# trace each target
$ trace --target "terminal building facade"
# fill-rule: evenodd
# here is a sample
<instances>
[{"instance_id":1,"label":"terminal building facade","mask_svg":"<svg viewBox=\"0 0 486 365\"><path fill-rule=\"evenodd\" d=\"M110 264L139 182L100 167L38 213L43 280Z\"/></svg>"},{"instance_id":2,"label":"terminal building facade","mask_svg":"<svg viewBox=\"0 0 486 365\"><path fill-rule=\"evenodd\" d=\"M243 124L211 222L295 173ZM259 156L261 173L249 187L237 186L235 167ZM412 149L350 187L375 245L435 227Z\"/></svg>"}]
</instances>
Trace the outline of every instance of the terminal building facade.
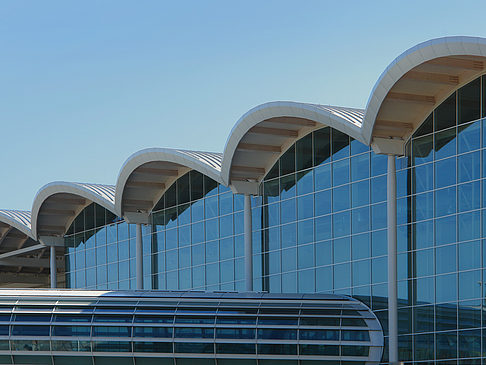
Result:
<instances>
[{"instance_id":1,"label":"terminal building facade","mask_svg":"<svg viewBox=\"0 0 486 365\"><path fill-rule=\"evenodd\" d=\"M275 303L292 299L294 308L280 313L280 317L305 306L305 294L316 300L350 300L370 309L367 325L384 336L353 337L355 350L331 349L346 340L343 334L323 345L330 353L321 352L311 359L290 338L288 344L294 353L283 354L283 347L260 356L258 338L247 356L237 356L238 364L276 361L289 354L284 363L358 364L400 361L409 364L482 364L486 359L486 338L483 314L485 290L486 179L486 38L454 37L431 40L408 50L392 62L377 81L365 110L290 102L268 102L249 111L234 125L222 154L158 148L143 150L129 157L121 169L115 186L61 182L55 182L42 187L33 201L32 212L0 211L3 232L0 241L0 262L5 268L5 287L65 287L76 291L55 291L55 296L78 295L80 301L98 296L117 297L105 292L120 290L121 301L134 303L135 289L153 290L152 296L179 296L199 291L195 312L215 298L209 293L239 293L238 301L257 301L256 292ZM135 330L131 327L111 341L123 343L118 350L108 346L95 348L96 341L84 337L94 362L101 363L110 356L124 356L137 365ZM12 323L6 333L7 345L0 352L17 364L16 355L33 359L33 347L18 349ZM170 349L157 356L182 364L187 359L176 350L176 337L171 335ZM51 338L44 360L62 364L72 349L59 355ZM218 354L217 339L200 361L224 362ZM39 294L25 290L30 299ZM335 315L344 322L344 311ZM86 337L96 337L94 328ZM7 292L10 301L17 294Z\"/></svg>"}]
</instances>

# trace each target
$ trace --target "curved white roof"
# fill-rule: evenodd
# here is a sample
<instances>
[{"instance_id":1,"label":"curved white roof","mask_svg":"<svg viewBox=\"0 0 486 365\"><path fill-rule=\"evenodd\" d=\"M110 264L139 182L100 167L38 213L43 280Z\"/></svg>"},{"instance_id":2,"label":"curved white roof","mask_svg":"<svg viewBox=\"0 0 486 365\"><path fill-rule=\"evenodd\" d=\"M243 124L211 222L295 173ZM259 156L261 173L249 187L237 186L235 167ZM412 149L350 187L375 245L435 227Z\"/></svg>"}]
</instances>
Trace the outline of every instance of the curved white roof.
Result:
<instances>
[{"instance_id":1,"label":"curved white roof","mask_svg":"<svg viewBox=\"0 0 486 365\"><path fill-rule=\"evenodd\" d=\"M393 137L396 132L398 137L403 137L411 134L432 110L444 100L451 92L480 75L484 73L484 57L486 57L486 38L456 36L433 39L419 44L409 49L396 58L383 72L374 86L367 103L365 115L363 120L362 131L365 143L370 144L375 126L382 120L382 125L385 130L383 137ZM390 131L388 136L386 130L393 127L394 122L396 128L402 131Z\"/></svg>"},{"instance_id":2,"label":"curved white roof","mask_svg":"<svg viewBox=\"0 0 486 365\"><path fill-rule=\"evenodd\" d=\"M0 209L0 222L1 222L15 228L29 237L34 238L31 231L31 211L13 210L8 210Z\"/></svg>"},{"instance_id":3,"label":"curved white roof","mask_svg":"<svg viewBox=\"0 0 486 365\"><path fill-rule=\"evenodd\" d=\"M123 215L130 205L130 211L149 210L155 205L168 187L180 176L190 170L196 170L222 184L221 173L222 154L218 153L162 148L149 148L134 153L124 163L118 175L115 193L115 208L119 215Z\"/></svg>"},{"instance_id":4,"label":"curved white roof","mask_svg":"<svg viewBox=\"0 0 486 365\"><path fill-rule=\"evenodd\" d=\"M110 211L116 214L115 207L115 187L110 185L66 182L59 181L50 183L42 187L37 193L33 203L32 212L32 234L36 239L39 235L39 228L44 225L47 232L63 234L68 226L81 210L91 202L96 203Z\"/></svg>"},{"instance_id":5,"label":"curved white roof","mask_svg":"<svg viewBox=\"0 0 486 365\"><path fill-rule=\"evenodd\" d=\"M254 183L260 181L282 153L296 141L312 131L323 126L330 126L366 144L376 145L378 140L398 142L401 146L431 111L456 89L486 72L486 38L457 36L434 39L417 45L404 52L393 61L380 76L371 93L365 110L351 108L285 101L272 102L259 105L243 115L234 126L226 142L224 154L161 148L145 149L130 156L121 169L115 186L59 182L49 184L40 189L33 203L31 224L27 212L0 211L0 222L5 221L26 234L30 228L32 237L38 237L40 225L55 227L52 234L58 234L79 210L89 202L95 202L121 217L126 212L149 211L171 184L180 176L193 169L225 185ZM385 148L377 151L388 153Z\"/></svg>"},{"instance_id":6,"label":"curved white roof","mask_svg":"<svg viewBox=\"0 0 486 365\"><path fill-rule=\"evenodd\" d=\"M260 179L288 146L308 132L323 126L330 126L347 134L358 140L363 141L361 133L361 127L364 111L359 109L284 101L280 101L262 104L250 110L240 118L231 131L225 146L221 171L223 181L227 184L231 183L231 170L235 165L242 166L242 171L258 171L256 175L250 177ZM234 159L239 150L252 151L257 151L261 158L255 159L252 153L244 153L249 155L240 159ZM275 149L259 147L264 143L269 145Z\"/></svg>"}]
</instances>

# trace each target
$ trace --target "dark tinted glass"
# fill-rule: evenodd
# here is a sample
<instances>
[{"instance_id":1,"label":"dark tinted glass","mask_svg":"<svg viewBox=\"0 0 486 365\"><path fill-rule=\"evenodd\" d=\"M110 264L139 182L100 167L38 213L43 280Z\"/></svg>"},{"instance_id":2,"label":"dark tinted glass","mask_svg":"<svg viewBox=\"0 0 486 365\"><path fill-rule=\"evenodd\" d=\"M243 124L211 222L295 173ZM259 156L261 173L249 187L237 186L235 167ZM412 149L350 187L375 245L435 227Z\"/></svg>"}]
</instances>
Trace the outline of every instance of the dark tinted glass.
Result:
<instances>
[{"instance_id":1,"label":"dark tinted glass","mask_svg":"<svg viewBox=\"0 0 486 365\"><path fill-rule=\"evenodd\" d=\"M355 326L366 327L366 324L363 319L355 318L342 318L342 326Z\"/></svg>"},{"instance_id":2,"label":"dark tinted glass","mask_svg":"<svg viewBox=\"0 0 486 365\"><path fill-rule=\"evenodd\" d=\"M90 336L90 327L88 326L53 326L52 336Z\"/></svg>"},{"instance_id":3,"label":"dark tinted glass","mask_svg":"<svg viewBox=\"0 0 486 365\"><path fill-rule=\"evenodd\" d=\"M339 339L339 331L337 330L320 330L301 329L299 332L299 339L302 340L333 340L338 341Z\"/></svg>"},{"instance_id":4,"label":"dark tinted glass","mask_svg":"<svg viewBox=\"0 0 486 365\"><path fill-rule=\"evenodd\" d=\"M135 318L135 322L140 323L173 323L173 319L174 320L172 316L160 316L140 315L136 315Z\"/></svg>"},{"instance_id":5,"label":"dark tinted glass","mask_svg":"<svg viewBox=\"0 0 486 365\"><path fill-rule=\"evenodd\" d=\"M216 331L216 338L241 339L251 339L255 338L255 329L251 328L217 328Z\"/></svg>"},{"instance_id":6,"label":"dark tinted glass","mask_svg":"<svg viewBox=\"0 0 486 365\"><path fill-rule=\"evenodd\" d=\"M127 323L131 323L132 321L132 316L126 316L106 315L95 315L93 319L93 322L114 322L114 323L118 322Z\"/></svg>"},{"instance_id":7,"label":"dark tinted glass","mask_svg":"<svg viewBox=\"0 0 486 365\"><path fill-rule=\"evenodd\" d=\"M12 335L17 336L49 336L49 326L30 326L14 325L16 326L12 326Z\"/></svg>"},{"instance_id":8,"label":"dark tinted glass","mask_svg":"<svg viewBox=\"0 0 486 365\"><path fill-rule=\"evenodd\" d=\"M439 159L451 156L456 154L456 130L455 128L449 129L435 134L435 159Z\"/></svg>"},{"instance_id":9,"label":"dark tinted glass","mask_svg":"<svg viewBox=\"0 0 486 365\"><path fill-rule=\"evenodd\" d=\"M15 322L50 322L51 318L51 314L42 315L44 314L16 314L15 317Z\"/></svg>"},{"instance_id":10,"label":"dark tinted glass","mask_svg":"<svg viewBox=\"0 0 486 365\"><path fill-rule=\"evenodd\" d=\"M305 355L311 355L334 356L339 356L339 346L333 345L318 345L302 344L304 345L300 345L299 350L300 350L300 354Z\"/></svg>"},{"instance_id":11,"label":"dark tinted glass","mask_svg":"<svg viewBox=\"0 0 486 365\"><path fill-rule=\"evenodd\" d=\"M433 114L431 113L425 120L417 130L414 134L415 138L416 137L428 134L433 132Z\"/></svg>"},{"instance_id":12,"label":"dark tinted glass","mask_svg":"<svg viewBox=\"0 0 486 365\"><path fill-rule=\"evenodd\" d=\"M258 353L261 354L270 354L291 355L296 355L297 353L297 345L293 344L259 344L258 347Z\"/></svg>"},{"instance_id":13,"label":"dark tinted glass","mask_svg":"<svg viewBox=\"0 0 486 365\"><path fill-rule=\"evenodd\" d=\"M434 111L434 115L435 129L436 131L451 127L456 124L456 93L454 93L449 97Z\"/></svg>"},{"instance_id":14,"label":"dark tinted glass","mask_svg":"<svg viewBox=\"0 0 486 365\"><path fill-rule=\"evenodd\" d=\"M417 165L423 163L432 161L433 157L432 150L433 152L433 138L432 134L427 136L422 137L415 139L413 139L412 144L412 156L413 164Z\"/></svg>"},{"instance_id":15,"label":"dark tinted glass","mask_svg":"<svg viewBox=\"0 0 486 365\"><path fill-rule=\"evenodd\" d=\"M314 163L316 166L328 160L330 156L330 128L323 128L314 132Z\"/></svg>"},{"instance_id":16,"label":"dark tinted glass","mask_svg":"<svg viewBox=\"0 0 486 365\"><path fill-rule=\"evenodd\" d=\"M93 336L100 337L130 337L131 335L131 329L130 327L120 326L94 326L93 329Z\"/></svg>"},{"instance_id":17,"label":"dark tinted glass","mask_svg":"<svg viewBox=\"0 0 486 365\"><path fill-rule=\"evenodd\" d=\"M189 174L186 174L182 176L177 180L177 192L178 198L177 200L178 204L188 203L190 199L190 195Z\"/></svg>"},{"instance_id":18,"label":"dark tinted glass","mask_svg":"<svg viewBox=\"0 0 486 365\"><path fill-rule=\"evenodd\" d=\"M314 318L310 318L302 317L300 321L301 326L338 326L340 325L340 318L332 317Z\"/></svg>"},{"instance_id":19,"label":"dark tinted glass","mask_svg":"<svg viewBox=\"0 0 486 365\"><path fill-rule=\"evenodd\" d=\"M192 343L174 343L174 351L177 353L214 353L214 347L213 343L194 343L190 342Z\"/></svg>"},{"instance_id":20,"label":"dark tinted glass","mask_svg":"<svg viewBox=\"0 0 486 365\"><path fill-rule=\"evenodd\" d=\"M312 133L311 133L296 142L296 164L297 170L300 170L312 167L313 158L312 147Z\"/></svg>"},{"instance_id":21,"label":"dark tinted glass","mask_svg":"<svg viewBox=\"0 0 486 365\"><path fill-rule=\"evenodd\" d=\"M292 145L282 156L280 159L280 175L285 175L290 173L295 172L295 145Z\"/></svg>"},{"instance_id":22,"label":"dark tinted glass","mask_svg":"<svg viewBox=\"0 0 486 365\"><path fill-rule=\"evenodd\" d=\"M258 322L261 325L297 325L298 321L298 319L297 318L283 317L259 317Z\"/></svg>"},{"instance_id":23,"label":"dark tinted glass","mask_svg":"<svg viewBox=\"0 0 486 365\"><path fill-rule=\"evenodd\" d=\"M174 337L179 338L213 338L214 336L214 329L212 328L193 328L186 327L182 328L175 328L175 332Z\"/></svg>"},{"instance_id":24,"label":"dark tinted glass","mask_svg":"<svg viewBox=\"0 0 486 365\"><path fill-rule=\"evenodd\" d=\"M337 130L332 129L332 148L333 160L343 158L349 156L349 147L350 137L346 134Z\"/></svg>"},{"instance_id":25,"label":"dark tinted glass","mask_svg":"<svg viewBox=\"0 0 486 365\"><path fill-rule=\"evenodd\" d=\"M102 341L96 341L98 342L93 342L93 351L96 352L131 352L131 343L127 341L112 341L108 342Z\"/></svg>"},{"instance_id":26,"label":"dark tinted glass","mask_svg":"<svg viewBox=\"0 0 486 365\"><path fill-rule=\"evenodd\" d=\"M458 90L458 125L469 121L479 119L480 115L480 97L481 81L479 77L477 79L464 86Z\"/></svg>"},{"instance_id":27,"label":"dark tinted glass","mask_svg":"<svg viewBox=\"0 0 486 365\"><path fill-rule=\"evenodd\" d=\"M256 322L256 318L252 317L218 317L217 319L217 323L220 324L255 324Z\"/></svg>"},{"instance_id":28,"label":"dark tinted glass","mask_svg":"<svg viewBox=\"0 0 486 365\"><path fill-rule=\"evenodd\" d=\"M259 329L257 334L259 339L281 339L292 340L297 338L297 331L295 330L281 329Z\"/></svg>"},{"instance_id":29,"label":"dark tinted glass","mask_svg":"<svg viewBox=\"0 0 486 365\"><path fill-rule=\"evenodd\" d=\"M168 353L172 352L172 343L170 342L134 342L134 351L137 352L163 353Z\"/></svg>"},{"instance_id":30,"label":"dark tinted glass","mask_svg":"<svg viewBox=\"0 0 486 365\"><path fill-rule=\"evenodd\" d=\"M217 191L218 185L216 181L206 176L204 176L204 194L207 195L212 195L217 193Z\"/></svg>"},{"instance_id":31,"label":"dark tinted glass","mask_svg":"<svg viewBox=\"0 0 486 365\"><path fill-rule=\"evenodd\" d=\"M341 355L344 356L359 356L357 357L364 356L368 356L369 352L369 347L365 346L342 346L341 349Z\"/></svg>"},{"instance_id":32,"label":"dark tinted glass","mask_svg":"<svg viewBox=\"0 0 486 365\"><path fill-rule=\"evenodd\" d=\"M177 204L176 197L176 184L172 184L167 190L165 194L164 193L165 201L165 208L174 206Z\"/></svg>"},{"instance_id":33,"label":"dark tinted glass","mask_svg":"<svg viewBox=\"0 0 486 365\"><path fill-rule=\"evenodd\" d=\"M226 354L224 353L239 354L254 354L255 352L255 344L251 344L231 343L218 343L220 344L216 344L216 352L219 353Z\"/></svg>"},{"instance_id":34,"label":"dark tinted glass","mask_svg":"<svg viewBox=\"0 0 486 365\"><path fill-rule=\"evenodd\" d=\"M136 337L156 337L167 338L172 337L172 328L170 327L134 327L134 331L133 336Z\"/></svg>"},{"instance_id":35,"label":"dark tinted glass","mask_svg":"<svg viewBox=\"0 0 486 365\"><path fill-rule=\"evenodd\" d=\"M190 174L191 197L192 201L199 199L203 197L203 175L200 173L196 171L191 171Z\"/></svg>"},{"instance_id":36,"label":"dark tinted glass","mask_svg":"<svg viewBox=\"0 0 486 365\"><path fill-rule=\"evenodd\" d=\"M369 341L370 339L369 332L367 331L353 331L343 330L341 336L341 340L344 341Z\"/></svg>"}]
</instances>

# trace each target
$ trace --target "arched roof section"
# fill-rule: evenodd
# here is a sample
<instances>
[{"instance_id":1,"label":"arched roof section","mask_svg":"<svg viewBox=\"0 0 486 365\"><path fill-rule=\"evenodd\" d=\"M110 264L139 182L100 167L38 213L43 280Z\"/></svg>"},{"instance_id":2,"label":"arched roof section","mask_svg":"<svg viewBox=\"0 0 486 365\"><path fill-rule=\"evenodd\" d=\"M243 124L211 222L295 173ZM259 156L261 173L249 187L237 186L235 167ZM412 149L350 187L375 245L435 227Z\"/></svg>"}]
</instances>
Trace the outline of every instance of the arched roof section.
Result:
<instances>
[{"instance_id":1,"label":"arched roof section","mask_svg":"<svg viewBox=\"0 0 486 365\"><path fill-rule=\"evenodd\" d=\"M8 210L0 209L0 222L2 225L14 228L21 232L25 235L29 237L34 238L31 231L31 211L12 210Z\"/></svg>"},{"instance_id":2,"label":"arched roof section","mask_svg":"<svg viewBox=\"0 0 486 365\"><path fill-rule=\"evenodd\" d=\"M44 286L48 285L48 274L49 260L48 256L49 252L43 244L39 244L32 234L31 227L31 212L18 210L6 210L0 209L0 265L2 268L0 275L0 287Z\"/></svg>"},{"instance_id":3,"label":"arched roof section","mask_svg":"<svg viewBox=\"0 0 486 365\"><path fill-rule=\"evenodd\" d=\"M252 109L241 117L233 128L226 143L221 171L222 177L226 184L231 185L239 182L260 181L281 155L290 145L311 131L325 126L329 126L347 134L360 141L364 141L361 132L361 127L364 111L359 109L292 102L272 102L263 104Z\"/></svg>"},{"instance_id":4,"label":"arched roof section","mask_svg":"<svg viewBox=\"0 0 486 365\"><path fill-rule=\"evenodd\" d=\"M115 205L115 187L110 185L66 182L53 182L46 185L39 190L34 200L32 210L32 234L36 238L42 235L47 236L62 236L69 227L74 218L88 205L93 202L116 214Z\"/></svg>"},{"instance_id":5,"label":"arched roof section","mask_svg":"<svg viewBox=\"0 0 486 365\"><path fill-rule=\"evenodd\" d=\"M486 38L457 36L434 39L420 44L406 51L395 59L385 70L379 78L373 89L368 101L365 115L362 126L365 142L371 143L375 140L393 138L404 142L419 126L430 113L452 92L485 72L486 60Z\"/></svg>"},{"instance_id":6,"label":"arched roof section","mask_svg":"<svg viewBox=\"0 0 486 365\"><path fill-rule=\"evenodd\" d=\"M136 152L127 159L120 171L116 185L116 199L115 203L116 211L123 215L127 213L150 212L166 190L179 177L191 170L195 170L222 184L221 173L222 154L218 153L161 148L150 148Z\"/></svg>"}]
</instances>

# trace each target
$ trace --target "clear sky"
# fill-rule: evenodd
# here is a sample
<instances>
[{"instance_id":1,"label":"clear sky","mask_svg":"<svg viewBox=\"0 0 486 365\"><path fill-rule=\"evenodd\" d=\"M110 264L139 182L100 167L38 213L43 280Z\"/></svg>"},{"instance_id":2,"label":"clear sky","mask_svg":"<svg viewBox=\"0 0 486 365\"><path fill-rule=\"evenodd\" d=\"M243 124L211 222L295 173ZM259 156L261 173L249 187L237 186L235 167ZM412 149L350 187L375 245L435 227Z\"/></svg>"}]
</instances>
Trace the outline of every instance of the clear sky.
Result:
<instances>
[{"instance_id":1,"label":"clear sky","mask_svg":"<svg viewBox=\"0 0 486 365\"><path fill-rule=\"evenodd\" d=\"M0 208L30 210L36 192L46 183L59 180L114 184L122 164L135 151L149 147L168 147L222 152L230 130L240 116L253 107L268 101L287 100L356 107L365 107L371 89L385 67L399 54L418 43L433 38L451 35L486 36L485 18L486 2L482 1L249 1L99 1L1 0L0 5Z\"/></svg>"}]
</instances>

